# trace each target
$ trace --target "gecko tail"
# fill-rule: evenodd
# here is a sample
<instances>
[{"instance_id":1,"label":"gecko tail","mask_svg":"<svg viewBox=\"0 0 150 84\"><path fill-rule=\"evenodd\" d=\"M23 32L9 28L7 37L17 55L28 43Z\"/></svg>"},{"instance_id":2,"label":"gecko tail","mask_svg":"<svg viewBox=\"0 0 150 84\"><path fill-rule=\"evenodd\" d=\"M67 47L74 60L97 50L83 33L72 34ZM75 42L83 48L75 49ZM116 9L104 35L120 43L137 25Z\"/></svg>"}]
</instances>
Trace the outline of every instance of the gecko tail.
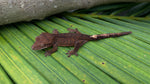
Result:
<instances>
[{"instance_id":1,"label":"gecko tail","mask_svg":"<svg viewBox=\"0 0 150 84\"><path fill-rule=\"evenodd\" d=\"M98 35L94 35L90 36L92 39L93 40L101 39L113 37L119 37L125 35L131 34L133 32L129 31L127 32L115 33L102 34Z\"/></svg>"}]
</instances>

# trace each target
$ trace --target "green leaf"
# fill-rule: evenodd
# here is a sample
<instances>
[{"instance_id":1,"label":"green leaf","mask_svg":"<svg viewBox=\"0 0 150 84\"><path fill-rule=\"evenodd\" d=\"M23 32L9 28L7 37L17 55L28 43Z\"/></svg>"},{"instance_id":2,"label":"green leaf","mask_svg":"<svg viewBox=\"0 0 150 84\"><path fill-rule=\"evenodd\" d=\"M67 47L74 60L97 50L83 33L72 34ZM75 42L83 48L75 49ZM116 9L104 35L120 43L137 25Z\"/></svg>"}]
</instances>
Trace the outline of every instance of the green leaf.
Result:
<instances>
[{"instance_id":1,"label":"green leaf","mask_svg":"<svg viewBox=\"0 0 150 84\"><path fill-rule=\"evenodd\" d=\"M9 78L9 77L0 64L0 76L1 74L0 79L0 83L3 84L12 84L12 82Z\"/></svg>"},{"instance_id":2,"label":"green leaf","mask_svg":"<svg viewBox=\"0 0 150 84\"><path fill-rule=\"evenodd\" d=\"M149 9L149 3L145 2L146 3L122 3L105 5L96 7L89 9L84 9L75 11L71 13L64 13L57 15L49 17L41 21L23 22L8 25L0 26L0 84L18 83L25 84L64 84L81 84L85 83L90 84L102 84L100 83L109 84L116 84L120 83L131 84L139 84L143 83L146 84L150 83L150 36L149 28L150 24ZM80 56L71 56L69 59L65 53L74 47L59 47L57 52L47 57L44 56L45 50L40 50L36 51L31 49L31 47L35 41L35 38L43 32L47 32L52 33L53 30L56 29L61 33L68 33L67 28L77 29L81 32L85 34L91 35L107 33L111 33L127 31L132 31L132 34L116 38L110 38L96 41L92 41L88 42L79 49L78 54Z\"/></svg>"}]
</instances>

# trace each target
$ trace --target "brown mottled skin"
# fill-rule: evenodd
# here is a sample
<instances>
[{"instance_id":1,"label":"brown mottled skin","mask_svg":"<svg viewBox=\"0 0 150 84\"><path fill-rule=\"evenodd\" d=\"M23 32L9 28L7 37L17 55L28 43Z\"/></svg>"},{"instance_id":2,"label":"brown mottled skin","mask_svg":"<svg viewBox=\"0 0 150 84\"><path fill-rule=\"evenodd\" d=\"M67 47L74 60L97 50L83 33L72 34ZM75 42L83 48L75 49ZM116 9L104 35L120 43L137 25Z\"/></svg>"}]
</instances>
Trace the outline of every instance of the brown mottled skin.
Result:
<instances>
[{"instance_id":1,"label":"brown mottled skin","mask_svg":"<svg viewBox=\"0 0 150 84\"><path fill-rule=\"evenodd\" d=\"M133 32L128 31L130 32L113 33L106 34L94 35L88 35L80 33L77 29L72 29L68 28L68 31L71 33L59 33L55 28L52 34L48 33L43 33L36 37L36 42L33 44L32 49L34 50L38 50L46 48L53 46L54 47L50 50L47 50L45 54L45 56L51 55L53 53L57 51L57 47L60 46L73 46L76 47L72 50L68 51L68 57L72 56L70 55L76 55L77 57L77 52L80 47L84 44L89 41L94 40L102 39L112 37L117 37L125 35L132 33Z\"/></svg>"}]
</instances>

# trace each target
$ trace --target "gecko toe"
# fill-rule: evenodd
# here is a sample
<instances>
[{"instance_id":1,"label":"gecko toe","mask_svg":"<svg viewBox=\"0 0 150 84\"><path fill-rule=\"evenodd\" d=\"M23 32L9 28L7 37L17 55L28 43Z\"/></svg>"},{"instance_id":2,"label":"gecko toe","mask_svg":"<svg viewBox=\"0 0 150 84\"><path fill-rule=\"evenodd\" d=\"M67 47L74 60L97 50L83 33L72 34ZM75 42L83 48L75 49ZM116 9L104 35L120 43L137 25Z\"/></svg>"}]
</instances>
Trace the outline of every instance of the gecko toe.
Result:
<instances>
[{"instance_id":1,"label":"gecko toe","mask_svg":"<svg viewBox=\"0 0 150 84\"><path fill-rule=\"evenodd\" d=\"M79 56L77 55L79 54L75 53L76 56Z\"/></svg>"},{"instance_id":2,"label":"gecko toe","mask_svg":"<svg viewBox=\"0 0 150 84\"><path fill-rule=\"evenodd\" d=\"M70 53L65 53L68 54Z\"/></svg>"},{"instance_id":3,"label":"gecko toe","mask_svg":"<svg viewBox=\"0 0 150 84\"><path fill-rule=\"evenodd\" d=\"M45 52L45 57L47 57L48 56Z\"/></svg>"},{"instance_id":4,"label":"gecko toe","mask_svg":"<svg viewBox=\"0 0 150 84\"><path fill-rule=\"evenodd\" d=\"M71 55L68 55L69 58Z\"/></svg>"},{"instance_id":5,"label":"gecko toe","mask_svg":"<svg viewBox=\"0 0 150 84\"><path fill-rule=\"evenodd\" d=\"M45 57L52 55L50 54L52 53L46 52L45 53Z\"/></svg>"},{"instance_id":6,"label":"gecko toe","mask_svg":"<svg viewBox=\"0 0 150 84\"><path fill-rule=\"evenodd\" d=\"M72 50L68 50L68 52L66 53L68 56L69 58L71 55L75 55L78 56L78 54Z\"/></svg>"}]
</instances>

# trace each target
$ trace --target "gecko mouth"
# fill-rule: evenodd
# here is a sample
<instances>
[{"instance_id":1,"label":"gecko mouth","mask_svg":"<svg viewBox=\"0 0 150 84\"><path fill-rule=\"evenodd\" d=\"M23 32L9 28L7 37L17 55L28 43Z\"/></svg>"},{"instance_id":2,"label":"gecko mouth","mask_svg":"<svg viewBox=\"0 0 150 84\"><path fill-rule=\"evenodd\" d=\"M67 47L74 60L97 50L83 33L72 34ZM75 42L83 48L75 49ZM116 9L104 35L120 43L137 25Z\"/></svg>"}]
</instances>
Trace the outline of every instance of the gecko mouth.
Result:
<instances>
[{"instance_id":1,"label":"gecko mouth","mask_svg":"<svg viewBox=\"0 0 150 84\"><path fill-rule=\"evenodd\" d=\"M35 47L33 44L32 49L33 50L39 50L47 48L51 46L52 45L41 46L43 47L39 46L41 47L37 46L39 47Z\"/></svg>"},{"instance_id":2,"label":"gecko mouth","mask_svg":"<svg viewBox=\"0 0 150 84\"><path fill-rule=\"evenodd\" d=\"M32 50L37 50L37 48L33 46L32 45Z\"/></svg>"},{"instance_id":3,"label":"gecko mouth","mask_svg":"<svg viewBox=\"0 0 150 84\"><path fill-rule=\"evenodd\" d=\"M45 47L40 48L32 46L32 50L39 50L47 48L47 46Z\"/></svg>"},{"instance_id":4,"label":"gecko mouth","mask_svg":"<svg viewBox=\"0 0 150 84\"><path fill-rule=\"evenodd\" d=\"M43 49L48 48L48 46L44 46L46 47L43 47L39 50Z\"/></svg>"}]
</instances>

